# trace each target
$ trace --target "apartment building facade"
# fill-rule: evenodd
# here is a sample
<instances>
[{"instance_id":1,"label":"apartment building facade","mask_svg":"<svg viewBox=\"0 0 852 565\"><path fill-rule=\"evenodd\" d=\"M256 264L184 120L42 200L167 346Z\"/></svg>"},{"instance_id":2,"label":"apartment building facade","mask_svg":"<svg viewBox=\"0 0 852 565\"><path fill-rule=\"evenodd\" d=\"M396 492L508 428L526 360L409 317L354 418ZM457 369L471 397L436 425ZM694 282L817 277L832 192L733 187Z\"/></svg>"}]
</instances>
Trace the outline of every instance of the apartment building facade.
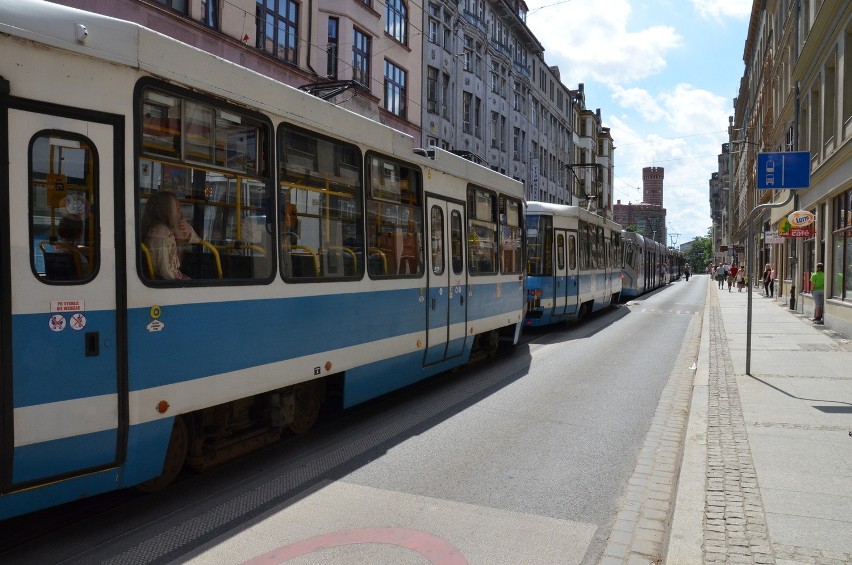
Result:
<instances>
[{"instance_id":1,"label":"apartment building facade","mask_svg":"<svg viewBox=\"0 0 852 565\"><path fill-rule=\"evenodd\" d=\"M715 200L726 210L731 243L752 250L750 264L761 271L764 262L771 262L778 272L781 292L789 299L790 307L805 312L813 312L810 278L818 263L824 263L826 286L825 324L847 333L852 331L852 108L852 3L823 0L755 0L744 52L745 71L731 117L729 148L729 184L723 179L719 191L730 188L730 197L715 199L711 180L711 208ZM809 187L792 190L757 189L757 153L809 151ZM774 243L774 232L784 232L793 211L811 212L815 218L812 237L783 237L783 243Z\"/></svg>"}]
</instances>

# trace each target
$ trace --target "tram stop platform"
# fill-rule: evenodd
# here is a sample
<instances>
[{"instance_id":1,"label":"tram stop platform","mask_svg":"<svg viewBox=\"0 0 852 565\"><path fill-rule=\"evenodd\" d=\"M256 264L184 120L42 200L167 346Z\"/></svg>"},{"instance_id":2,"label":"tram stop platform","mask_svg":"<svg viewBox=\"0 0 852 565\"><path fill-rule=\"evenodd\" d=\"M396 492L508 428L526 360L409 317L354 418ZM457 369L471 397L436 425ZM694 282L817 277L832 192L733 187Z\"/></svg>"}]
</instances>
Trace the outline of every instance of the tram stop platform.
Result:
<instances>
[{"instance_id":1,"label":"tram stop platform","mask_svg":"<svg viewBox=\"0 0 852 565\"><path fill-rule=\"evenodd\" d=\"M786 299L764 297L762 289L752 289L750 374L746 374L748 293L719 289L716 282L700 275L692 280L709 286L676 499L665 564L735 563L824 564L852 563L852 347L852 340L789 309Z\"/></svg>"}]
</instances>

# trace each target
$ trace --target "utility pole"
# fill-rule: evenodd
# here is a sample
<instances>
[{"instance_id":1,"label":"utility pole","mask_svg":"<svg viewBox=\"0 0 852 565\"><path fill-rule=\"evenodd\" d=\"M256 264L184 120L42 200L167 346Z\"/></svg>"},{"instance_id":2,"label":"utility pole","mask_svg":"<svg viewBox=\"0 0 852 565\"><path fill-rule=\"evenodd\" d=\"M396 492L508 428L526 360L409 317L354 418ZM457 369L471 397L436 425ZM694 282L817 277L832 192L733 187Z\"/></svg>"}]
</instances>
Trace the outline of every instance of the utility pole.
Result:
<instances>
[{"instance_id":1,"label":"utility pole","mask_svg":"<svg viewBox=\"0 0 852 565\"><path fill-rule=\"evenodd\" d=\"M672 248L676 247L678 239L681 234L677 233L670 233L669 235L671 242L671 246Z\"/></svg>"}]
</instances>

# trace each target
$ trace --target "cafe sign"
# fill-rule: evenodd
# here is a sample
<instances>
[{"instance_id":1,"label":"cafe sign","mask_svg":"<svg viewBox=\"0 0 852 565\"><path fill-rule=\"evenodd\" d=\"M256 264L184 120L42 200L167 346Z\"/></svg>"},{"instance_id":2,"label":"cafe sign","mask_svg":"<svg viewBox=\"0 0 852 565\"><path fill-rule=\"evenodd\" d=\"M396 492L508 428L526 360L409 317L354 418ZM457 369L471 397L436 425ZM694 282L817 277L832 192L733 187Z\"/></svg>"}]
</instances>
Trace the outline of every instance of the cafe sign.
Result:
<instances>
[{"instance_id":1,"label":"cafe sign","mask_svg":"<svg viewBox=\"0 0 852 565\"><path fill-rule=\"evenodd\" d=\"M798 238L811 238L815 237L815 228L808 226L803 228L791 227L790 230L783 235L787 237Z\"/></svg>"},{"instance_id":2,"label":"cafe sign","mask_svg":"<svg viewBox=\"0 0 852 565\"><path fill-rule=\"evenodd\" d=\"M813 213L805 210L800 210L790 213L786 219L782 219L778 228L778 236L782 237L801 238L810 238L815 237L815 229L813 225L815 218Z\"/></svg>"}]
</instances>

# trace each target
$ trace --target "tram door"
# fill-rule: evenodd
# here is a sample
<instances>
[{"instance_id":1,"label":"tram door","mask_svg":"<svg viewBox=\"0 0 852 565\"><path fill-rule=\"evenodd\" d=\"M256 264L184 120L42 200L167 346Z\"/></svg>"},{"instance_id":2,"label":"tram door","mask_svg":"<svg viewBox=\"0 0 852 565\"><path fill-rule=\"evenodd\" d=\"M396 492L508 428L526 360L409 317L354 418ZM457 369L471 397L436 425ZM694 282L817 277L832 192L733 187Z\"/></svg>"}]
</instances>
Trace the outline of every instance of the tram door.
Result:
<instances>
[{"instance_id":1,"label":"tram door","mask_svg":"<svg viewBox=\"0 0 852 565\"><path fill-rule=\"evenodd\" d=\"M464 208L463 203L427 196L429 238L427 242L428 274L427 305L427 340L424 365L430 365L463 354L467 328L467 314L466 298L467 292L464 247Z\"/></svg>"},{"instance_id":2,"label":"tram door","mask_svg":"<svg viewBox=\"0 0 852 565\"><path fill-rule=\"evenodd\" d=\"M557 229L555 231L556 277L554 297L554 315L570 315L576 313L579 306L579 287L577 261L577 239L576 232Z\"/></svg>"},{"instance_id":3,"label":"tram door","mask_svg":"<svg viewBox=\"0 0 852 565\"><path fill-rule=\"evenodd\" d=\"M123 240L117 245L115 234L115 196L121 194L120 163L123 140L122 122L112 116L10 98L7 130L0 132L8 149L8 176L0 179L0 231L0 277L2 281L0 316L0 394L2 398L2 422L0 460L0 490L9 491L67 478L117 465L122 444L123 387L119 385L119 348L123 341L119 334L117 265L123 265Z\"/></svg>"}]
</instances>

